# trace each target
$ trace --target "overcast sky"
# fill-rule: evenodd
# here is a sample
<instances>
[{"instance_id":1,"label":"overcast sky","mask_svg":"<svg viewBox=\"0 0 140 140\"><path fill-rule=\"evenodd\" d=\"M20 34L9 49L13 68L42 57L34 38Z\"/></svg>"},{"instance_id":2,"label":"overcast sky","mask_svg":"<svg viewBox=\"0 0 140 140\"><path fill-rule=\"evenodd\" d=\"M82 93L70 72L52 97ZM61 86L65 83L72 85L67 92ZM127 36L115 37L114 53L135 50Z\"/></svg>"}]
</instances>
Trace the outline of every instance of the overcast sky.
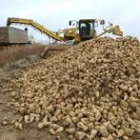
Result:
<instances>
[{"instance_id":1,"label":"overcast sky","mask_svg":"<svg viewBox=\"0 0 140 140\"><path fill-rule=\"evenodd\" d=\"M51 30L57 31L58 29L62 29L66 27L68 27L68 21L72 19L87 18L101 18L107 20L105 21L110 21L115 24L119 24L125 35L131 35L136 36L140 39L140 0L0 0L1 1L0 6L0 26L4 26L6 25L6 21L8 17L12 17L29 18L34 20L45 26L47 28Z\"/></svg>"}]
</instances>

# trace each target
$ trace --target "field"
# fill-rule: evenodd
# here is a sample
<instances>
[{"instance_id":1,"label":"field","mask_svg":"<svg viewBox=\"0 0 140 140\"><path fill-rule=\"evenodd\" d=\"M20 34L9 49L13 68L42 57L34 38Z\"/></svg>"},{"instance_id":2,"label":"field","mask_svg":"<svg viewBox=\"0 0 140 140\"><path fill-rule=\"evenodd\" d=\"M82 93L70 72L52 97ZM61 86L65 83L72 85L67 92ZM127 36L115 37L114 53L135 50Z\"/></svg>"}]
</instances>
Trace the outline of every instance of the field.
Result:
<instances>
[{"instance_id":1,"label":"field","mask_svg":"<svg viewBox=\"0 0 140 140\"><path fill-rule=\"evenodd\" d=\"M31 57L29 56L33 56L33 55L38 57L43 51L45 49L45 45L36 45L38 44L34 45L20 46L17 45L17 46L2 47L1 45L0 50L0 67L4 67L5 65L10 64L17 61L23 59Z\"/></svg>"}]
</instances>

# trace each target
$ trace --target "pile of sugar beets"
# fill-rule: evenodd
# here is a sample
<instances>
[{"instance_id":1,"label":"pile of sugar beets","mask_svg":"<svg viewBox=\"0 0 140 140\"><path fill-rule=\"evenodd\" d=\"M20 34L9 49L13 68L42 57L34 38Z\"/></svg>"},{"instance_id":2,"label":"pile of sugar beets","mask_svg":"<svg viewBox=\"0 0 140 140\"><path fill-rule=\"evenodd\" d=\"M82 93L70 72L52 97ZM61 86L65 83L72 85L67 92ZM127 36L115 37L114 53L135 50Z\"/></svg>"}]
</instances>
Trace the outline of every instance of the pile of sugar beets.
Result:
<instances>
[{"instance_id":1,"label":"pile of sugar beets","mask_svg":"<svg viewBox=\"0 0 140 140\"><path fill-rule=\"evenodd\" d=\"M64 139L61 134L64 134L68 140L134 140L140 137L140 44L137 38L129 37L114 39L105 37L103 38L95 39L80 43L79 45L75 46L64 52L60 53L60 55L54 56L45 60L41 65L37 65L33 68L27 70L21 74L21 76L13 81L19 90L10 92L14 99L11 103L15 106L16 113L20 116L11 122L17 127L15 128L24 129L24 125L36 122L38 129L48 128L50 133L59 137L57 138Z\"/></svg>"}]
</instances>

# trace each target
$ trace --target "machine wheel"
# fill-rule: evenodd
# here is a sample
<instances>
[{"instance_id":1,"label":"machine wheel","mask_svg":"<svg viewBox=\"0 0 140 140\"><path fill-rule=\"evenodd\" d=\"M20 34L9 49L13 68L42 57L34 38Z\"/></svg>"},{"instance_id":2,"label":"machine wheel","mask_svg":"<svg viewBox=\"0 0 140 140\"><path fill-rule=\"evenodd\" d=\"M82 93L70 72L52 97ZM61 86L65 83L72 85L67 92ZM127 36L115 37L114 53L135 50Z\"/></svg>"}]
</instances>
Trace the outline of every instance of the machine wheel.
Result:
<instances>
[{"instance_id":1,"label":"machine wheel","mask_svg":"<svg viewBox=\"0 0 140 140\"><path fill-rule=\"evenodd\" d=\"M79 41L75 41L74 40L73 45L76 45L80 43Z\"/></svg>"}]
</instances>

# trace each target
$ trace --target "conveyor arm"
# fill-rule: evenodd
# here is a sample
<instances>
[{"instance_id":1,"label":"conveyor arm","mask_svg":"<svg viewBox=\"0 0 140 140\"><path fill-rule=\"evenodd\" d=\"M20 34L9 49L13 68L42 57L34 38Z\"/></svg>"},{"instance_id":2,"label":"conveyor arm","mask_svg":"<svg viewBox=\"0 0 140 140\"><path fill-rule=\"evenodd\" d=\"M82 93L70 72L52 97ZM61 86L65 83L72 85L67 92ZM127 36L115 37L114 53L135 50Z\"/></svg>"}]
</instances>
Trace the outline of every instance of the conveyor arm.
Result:
<instances>
[{"instance_id":1,"label":"conveyor arm","mask_svg":"<svg viewBox=\"0 0 140 140\"><path fill-rule=\"evenodd\" d=\"M55 33L47 29L38 23L30 19L16 18L8 18L7 22L7 26L9 26L14 23L16 23L30 25L35 28L41 32L54 39L58 41L60 41L64 39L58 35L60 34L56 33L58 32Z\"/></svg>"}]
</instances>

